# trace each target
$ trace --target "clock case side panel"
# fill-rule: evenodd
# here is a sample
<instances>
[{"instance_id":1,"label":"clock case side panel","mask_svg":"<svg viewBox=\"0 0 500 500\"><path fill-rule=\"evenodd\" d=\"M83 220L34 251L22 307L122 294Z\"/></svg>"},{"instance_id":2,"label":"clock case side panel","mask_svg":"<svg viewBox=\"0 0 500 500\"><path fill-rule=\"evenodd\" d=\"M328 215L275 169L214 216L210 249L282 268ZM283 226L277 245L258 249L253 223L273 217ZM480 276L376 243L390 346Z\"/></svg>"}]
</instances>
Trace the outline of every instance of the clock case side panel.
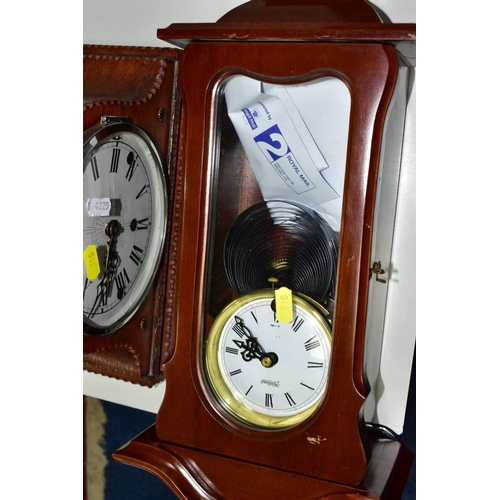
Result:
<instances>
[{"instance_id":1,"label":"clock case side panel","mask_svg":"<svg viewBox=\"0 0 500 500\"><path fill-rule=\"evenodd\" d=\"M356 380L355 371L362 372L363 356L364 334L363 316L358 314L358 304L362 304L368 282L370 249L366 239L365 226L372 224L374 196L370 197L378 165L383 124L397 74L397 57L392 47L374 44L328 44L246 43L193 43L184 51L182 63L183 110L186 114L185 135L183 139L185 178L181 201L178 271L184 278L177 281L174 321L175 348L164 368L169 382L156 424L159 439L179 445L246 461L353 485L360 483L366 468L369 451L365 447L359 428L359 414L366 392L363 379ZM224 77L245 68L246 73L288 79L336 66L336 74L344 75L353 93L352 123L354 132L348 148L348 172L345 180L349 194L349 207L344 203L343 226L349 228L341 233L340 267L337 285L343 296L336 308L336 336L329 390L324 404L307 423L279 433L257 431L234 423L215 404L204 378L201 352L206 325L204 316L209 212L212 207L209 188L213 175L210 166L215 160L213 146L217 134L213 119L216 85ZM366 86L367 81L371 82L361 97L358 91ZM317 447L312 442L319 437L321 444ZM199 67L203 59L203 72Z\"/></svg>"},{"instance_id":2,"label":"clock case side panel","mask_svg":"<svg viewBox=\"0 0 500 500\"><path fill-rule=\"evenodd\" d=\"M169 231L172 215L180 106L177 88L178 57L179 51L175 49L119 46L83 45L83 131L98 123L102 116L117 116L129 118L133 123L149 132L162 154L168 195L168 219L162 259L156 276L144 300L132 319L114 333L107 335L83 334L83 368L88 371L145 386L151 387L164 379L162 364L169 346L170 330L164 326L165 298L175 279L175 269L169 269Z\"/></svg>"},{"instance_id":3,"label":"clock case side panel","mask_svg":"<svg viewBox=\"0 0 500 500\"><path fill-rule=\"evenodd\" d=\"M406 110L409 96L413 69L407 65L405 60L401 58L395 90L388 110L384 128L383 139L378 172L374 220L373 219L371 261L366 313L366 332L363 374L368 393L363 409L363 419L370 423L377 421L377 404L375 387L379 378L382 347L388 294L391 281L398 278L392 274L398 271L392 269L392 253L400 175L405 131Z\"/></svg>"}]
</instances>

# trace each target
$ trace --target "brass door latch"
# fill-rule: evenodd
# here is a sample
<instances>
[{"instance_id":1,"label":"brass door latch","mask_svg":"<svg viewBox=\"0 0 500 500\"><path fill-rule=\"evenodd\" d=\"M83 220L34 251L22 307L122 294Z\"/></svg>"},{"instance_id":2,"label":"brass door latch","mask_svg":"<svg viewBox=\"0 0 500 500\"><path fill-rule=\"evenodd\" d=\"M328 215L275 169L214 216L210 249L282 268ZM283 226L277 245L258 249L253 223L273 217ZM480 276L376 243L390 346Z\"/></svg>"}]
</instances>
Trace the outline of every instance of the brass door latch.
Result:
<instances>
[{"instance_id":1,"label":"brass door latch","mask_svg":"<svg viewBox=\"0 0 500 500\"><path fill-rule=\"evenodd\" d=\"M381 262L379 261L373 264L371 269L370 270L370 279L373 273L374 274L376 275L376 281L382 283L387 283L387 281L383 279L379 278L379 275L385 274L385 270L381 268Z\"/></svg>"}]
</instances>

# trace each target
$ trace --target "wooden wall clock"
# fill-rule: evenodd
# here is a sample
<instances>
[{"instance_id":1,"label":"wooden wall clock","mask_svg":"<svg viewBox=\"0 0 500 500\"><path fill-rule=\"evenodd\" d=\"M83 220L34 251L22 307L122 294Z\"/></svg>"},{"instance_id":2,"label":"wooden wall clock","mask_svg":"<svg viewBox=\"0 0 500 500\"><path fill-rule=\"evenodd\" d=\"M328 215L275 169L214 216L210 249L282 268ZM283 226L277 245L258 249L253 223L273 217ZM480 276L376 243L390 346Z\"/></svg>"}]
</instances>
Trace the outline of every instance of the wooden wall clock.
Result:
<instances>
[{"instance_id":1,"label":"wooden wall clock","mask_svg":"<svg viewBox=\"0 0 500 500\"><path fill-rule=\"evenodd\" d=\"M168 314L165 319L165 303L172 300L174 273L167 273L175 168L176 135L170 125L177 120L179 109L174 77L177 65L177 50L102 46L84 46L83 62L84 74L84 102L83 245L84 257L83 280L83 365L85 370L147 386L151 386L163 379L162 358L169 349Z\"/></svg>"},{"instance_id":2,"label":"wooden wall clock","mask_svg":"<svg viewBox=\"0 0 500 500\"><path fill-rule=\"evenodd\" d=\"M378 328L368 314L383 288L383 243L374 236L374 228L391 219L383 200L395 201L408 77L406 57L415 45L415 25L382 24L374 10L361 0L342 2L251 1L237 8L212 25L174 25L158 31L159 38L181 46L179 81L182 102L176 170L179 181L175 232L169 246L177 249L170 329L162 332L171 339L169 350L163 352L166 392L155 425L113 455L118 461L145 468L162 478L180 498L239 499L399 498L410 463L401 444L369 434L365 422L373 357L380 342ZM232 116L232 98L238 99L254 83L279 93L309 91L308 97L323 95L318 114L331 107L330 99L336 91L348 97L345 111L333 105L332 133L326 135L326 150L340 151L339 172L338 178L329 180L332 195L319 190L321 170L295 178L303 164L262 98L236 109L243 124L256 131L247 145ZM296 215L276 225L289 199L268 198L249 149L255 145L287 186L326 220L333 234L324 233L334 265L327 258L318 274L331 276L332 286L315 296L317 279L300 280L291 274L310 260L307 255L299 266L291 263L305 219ZM271 214L271 233L243 231L235 241L256 253L271 241L269 253L256 263L236 266L237 274L269 267L259 285L238 286L229 277L230 261L236 253L230 238L236 227L250 219L255 227L254 211L264 204L269 208L282 204L280 214ZM347 131L344 140L333 129L342 114L339 128ZM324 95L319 91L322 84L332 85ZM275 249L284 249L275 259ZM314 291L305 291L312 282Z\"/></svg>"}]
</instances>

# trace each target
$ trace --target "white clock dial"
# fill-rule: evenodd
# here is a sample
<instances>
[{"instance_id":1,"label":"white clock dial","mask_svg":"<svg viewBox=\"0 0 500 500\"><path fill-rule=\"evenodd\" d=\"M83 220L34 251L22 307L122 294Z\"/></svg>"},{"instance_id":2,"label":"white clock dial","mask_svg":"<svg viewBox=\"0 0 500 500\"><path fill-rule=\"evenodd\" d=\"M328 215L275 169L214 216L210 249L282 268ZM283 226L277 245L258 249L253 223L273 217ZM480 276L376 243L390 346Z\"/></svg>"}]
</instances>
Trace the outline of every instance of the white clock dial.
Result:
<instances>
[{"instance_id":1,"label":"white clock dial","mask_svg":"<svg viewBox=\"0 0 500 500\"><path fill-rule=\"evenodd\" d=\"M84 259L83 282L83 310L84 322L91 327L103 330L108 333L125 324L137 309L148 290L161 258L166 228L167 201L164 176L159 154L149 138L142 130L129 124L121 123L97 128L96 134L87 134L87 140L84 144L83 185L83 253L94 250L100 272L96 275L89 272L89 262Z\"/></svg>"},{"instance_id":2,"label":"white clock dial","mask_svg":"<svg viewBox=\"0 0 500 500\"><path fill-rule=\"evenodd\" d=\"M295 296L293 300L293 320L287 324L277 321L273 308L274 294L269 290L248 294L241 297L225 309L215 321L208 339L206 363L210 382L221 404L234 416L250 424L267 428L280 428L294 425L308 417L321 401L326 389L329 371L331 344L330 326L310 303Z\"/></svg>"}]
</instances>

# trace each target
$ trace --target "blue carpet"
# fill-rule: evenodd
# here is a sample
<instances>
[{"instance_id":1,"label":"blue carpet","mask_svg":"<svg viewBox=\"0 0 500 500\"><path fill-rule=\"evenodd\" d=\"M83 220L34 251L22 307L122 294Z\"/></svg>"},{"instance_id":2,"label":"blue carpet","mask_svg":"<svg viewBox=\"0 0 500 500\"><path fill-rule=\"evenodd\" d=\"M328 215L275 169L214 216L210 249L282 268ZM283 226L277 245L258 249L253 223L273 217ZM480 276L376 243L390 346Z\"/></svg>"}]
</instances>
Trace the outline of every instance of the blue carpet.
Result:
<instances>
[{"instance_id":1,"label":"blue carpet","mask_svg":"<svg viewBox=\"0 0 500 500\"><path fill-rule=\"evenodd\" d=\"M404 430L400 438L406 448L414 454L414 459L410 473L407 481L402 500L416 500L416 353L414 353L408 398L406 415L404 425Z\"/></svg>"},{"instance_id":2,"label":"blue carpet","mask_svg":"<svg viewBox=\"0 0 500 500\"><path fill-rule=\"evenodd\" d=\"M106 483L104 500L153 500L157 499L166 500L176 500L176 496L168 488L165 483L149 472L116 462L112 457L112 453L149 427L154 423L156 415L151 413L108 402L101 401L107 417L104 437L106 444L105 452L108 460L105 470ZM408 409L405 422L405 430L400 438L407 448L414 453L416 452L415 381L415 361L414 364L409 394ZM416 500L416 465L415 460L405 488L402 500Z\"/></svg>"},{"instance_id":3,"label":"blue carpet","mask_svg":"<svg viewBox=\"0 0 500 500\"><path fill-rule=\"evenodd\" d=\"M176 496L171 492L165 483L151 473L141 469L116 462L112 457L112 453L149 427L155 422L156 415L151 413L108 402L102 401L107 418L105 426L106 453L108 461L105 471L106 482L105 491L105 500L153 500L157 499L166 500L177 500Z\"/></svg>"}]
</instances>

